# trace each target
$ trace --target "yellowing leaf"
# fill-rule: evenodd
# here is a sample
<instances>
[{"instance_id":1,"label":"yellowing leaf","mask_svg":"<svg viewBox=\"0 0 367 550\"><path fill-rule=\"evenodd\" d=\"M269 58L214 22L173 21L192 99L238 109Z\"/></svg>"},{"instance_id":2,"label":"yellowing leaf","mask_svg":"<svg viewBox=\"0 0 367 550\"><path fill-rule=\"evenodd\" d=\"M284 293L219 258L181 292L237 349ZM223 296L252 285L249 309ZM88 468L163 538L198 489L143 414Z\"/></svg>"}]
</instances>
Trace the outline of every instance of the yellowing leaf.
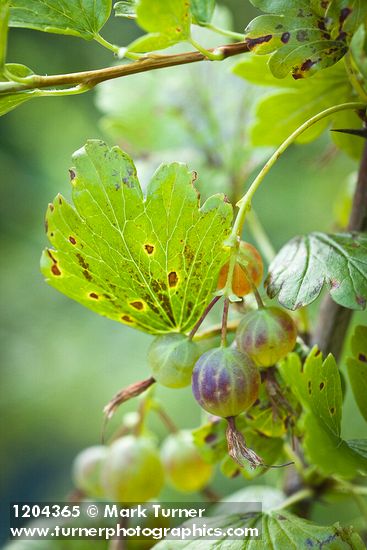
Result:
<instances>
[{"instance_id":1,"label":"yellowing leaf","mask_svg":"<svg viewBox=\"0 0 367 550\"><path fill-rule=\"evenodd\" d=\"M75 300L100 314L133 327L154 334L176 331L187 332L193 327L211 298L216 285L219 269L228 256L222 244L231 230L232 208L221 195L212 196L200 207L198 196L192 182L192 175L185 165L177 163L161 166L154 175L144 197L137 178L135 167L131 159L117 147L110 149L101 141L90 141L72 157L76 167L71 170L73 207L60 195L48 208L46 217L47 235L54 248L45 250L42 257L42 271L48 283Z\"/></svg>"}]
</instances>

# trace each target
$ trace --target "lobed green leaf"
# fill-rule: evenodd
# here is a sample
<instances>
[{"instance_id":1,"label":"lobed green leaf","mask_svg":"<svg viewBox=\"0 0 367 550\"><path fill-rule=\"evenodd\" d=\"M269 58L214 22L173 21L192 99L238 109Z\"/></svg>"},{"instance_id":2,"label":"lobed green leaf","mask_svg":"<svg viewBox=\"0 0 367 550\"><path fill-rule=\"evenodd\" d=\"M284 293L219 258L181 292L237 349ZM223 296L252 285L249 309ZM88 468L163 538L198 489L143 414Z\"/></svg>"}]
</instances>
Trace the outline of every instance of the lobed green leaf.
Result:
<instances>
[{"instance_id":1,"label":"lobed green leaf","mask_svg":"<svg viewBox=\"0 0 367 550\"><path fill-rule=\"evenodd\" d=\"M190 5L192 17L194 22L200 25L204 25L210 22L212 18L215 8L216 0L191 0Z\"/></svg>"},{"instance_id":2,"label":"lobed green leaf","mask_svg":"<svg viewBox=\"0 0 367 550\"><path fill-rule=\"evenodd\" d=\"M224 515L208 518L201 518L207 527L222 529L223 539L205 540L201 537L193 540L180 541L165 540L160 542L154 547L158 550L173 550L180 549L195 550L220 549L241 550L263 550L267 548L274 550L296 550L310 548L321 548L325 550L363 550L365 546L358 534L350 528L342 527L338 524L330 526L320 526L290 513L288 511L275 509L267 512L250 514L241 514L230 516ZM258 539L251 537L240 540L230 540L225 534L229 528L246 528L258 529L261 534ZM192 522L185 522L183 526L191 524ZM195 525L200 525L195 517Z\"/></svg>"},{"instance_id":3,"label":"lobed green leaf","mask_svg":"<svg viewBox=\"0 0 367 550\"><path fill-rule=\"evenodd\" d=\"M184 164L174 163L161 166L154 175L144 197L137 178L135 166L130 158L117 147L110 149L103 142L91 140L73 156L75 167L71 172L73 207L61 195L49 206L46 217L47 236L55 249L45 249L42 258L42 271L50 285L99 314L141 330L154 334L189 331L195 324L210 300L216 285L219 270L228 253L222 244L231 230L232 208L221 195L212 196L200 207L198 195L192 183L193 176Z\"/></svg>"},{"instance_id":4,"label":"lobed green leaf","mask_svg":"<svg viewBox=\"0 0 367 550\"><path fill-rule=\"evenodd\" d=\"M269 297L278 296L279 301L284 307L294 310L311 303L318 297L325 284L333 300L344 307L352 309L364 309L367 301L367 235L355 233L328 234L316 232L305 236L295 237L283 247L269 266L269 273L265 283Z\"/></svg>"},{"instance_id":5,"label":"lobed green leaf","mask_svg":"<svg viewBox=\"0 0 367 550\"><path fill-rule=\"evenodd\" d=\"M10 19L9 23L11 27L18 27L27 28L52 33L71 35L77 36L88 40L92 39L98 34L110 15L112 4L112 0L53 0L52 2L45 0L10 0Z\"/></svg>"},{"instance_id":6,"label":"lobed green leaf","mask_svg":"<svg viewBox=\"0 0 367 550\"><path fill-rule=\"evenodd\" d=\"M311 80L305 79L296 81L289 75L280 80L275 78L268 69L269 56L246 56L246 58L235 65L233 69L234 74L254 84L267 87L272 89L260 97L256 104L255 111L255 119L250 129L251 142L255 146L278 146L301 125L318 113L332 106L353 100L352 88L348 80L343 61L316 74ZM315 139L331 124L333 128L361 128L361 120L354 111L343 111L318 122L296 139L298 143L307 143ZM331 136L336 145L354 158L360 158L363 142L350 135L332 132Z\"/></svg>"},{"instance_id":7,"label":"lobed green leaf","mask_svg":"<svg viewBox=\"0 0 367 550\"><path fill-rule=\"evenodd\" d=\"M272 0L254 0L252 3L263 11L272 14L257 17L246 27L245 38L250 49L259 54L274 52L269 63L270 70L276 78L285 78L290 72L295 79L308 77L320 70L331 66L338 62L347 52L354 32L367 16L367 4L361 0L341 0L331 1L313 0L298 2L276 2Z\"/></svg>"},{"instance_id":8,"label":"lobed green leaf","mask_svg":"<svg viewBox=\"0 0 367 550\"><path fill-rule=\"evenodd\" d=\"M141 28L150 33L138 39L128 46L130 52L145 52L151 50L163 49L173 45L178 42L185 40L190 36L191 21L190 4L188 0L137 0L136 9L137 22Z\"/></svg>"},{"instance_id":9,"label":"lobed green leaf","mask_svg":"<svg viewBox=\"0 0 367 550\"><path fill-rule=\"evenodd\" d=\"M351 346L353 356L348 358L347 361L348 374L355 400L363 417L367 420L367 340L367 326L357 326L352 337Z\"/></svg>"},{"instance_id":10,"label":"lobed green leaf","mask_svg":"<svg viewBox=\"0 0 367 550\"><path fill-rule=\"evenodd\" d=\"M294 353L288 355L286 359L280 365L281 376L302 405L305 412L303 423L303 447L310 462L318 467L325 476L336 475L346 478L353 478L360 473L367 473L367 466L366 441L362 440L348 442L341 438L340 431L342 412L342 391L340 375L334 358L331 354L324 360L316 346L310 353L303 365L298 355Z\"/></svg>"}]
</instances>

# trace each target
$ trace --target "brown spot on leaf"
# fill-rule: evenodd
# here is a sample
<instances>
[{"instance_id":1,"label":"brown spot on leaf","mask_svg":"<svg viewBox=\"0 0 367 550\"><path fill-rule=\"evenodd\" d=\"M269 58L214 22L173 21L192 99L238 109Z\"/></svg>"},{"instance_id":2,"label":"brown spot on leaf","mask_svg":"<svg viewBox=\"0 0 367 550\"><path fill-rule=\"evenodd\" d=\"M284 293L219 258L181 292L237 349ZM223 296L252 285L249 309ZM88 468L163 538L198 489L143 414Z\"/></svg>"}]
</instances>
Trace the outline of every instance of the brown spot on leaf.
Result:
<instances>
[{"instance_id":1,"label":"brown spot on leaf","mask_svg":"<svg viewBox=\"0 0 367 550\"><path fill-rule=\"evenodd\" d=\"M55 211L54 210L54 205L52 203L48 203L50 204L48 205L51 212Z\"/></svg>"},{"instance_id":2,"label":"brown spot on leaf","mask_svg":"<svg viewBox=\"0 0 367 550\"><path fill-rule=\"evenodd\" d=\"M325 386L324 382L321 382L319 386L321 392L323 390Z\"/></svg>"},{"instance_id":3,"label":"brown spot on leaf","mask_svg":"<svg viewBox=\"0 0 367 550\"><path fill-rule=\"evenodd\" d=\"M133 301L135 302L131 302L130 305L131 306L136 309L139 310L143 310L144 308L144 304L140 301Z\"/></svg>"},{"instance_id":4,"label":"brown spot on leaf","mask_svg":"<svg viewBox=\"0 0 367 550\"><path fill-rule=\"evenodd\" d=\"M82 255L78 253L76 256L78 260L79 263L83 269L87 270L89 269L89 265L85 260Z\"/></svg>"},{"instance_id":5,"label":"brown spot on leaf","mask_svg":"<svg viewBox=\"0 0 367 550\"><path fill-rule=\"evenodd\" d=\"M99 299L99 296L95 293L93 292L89 294L89 297L97 300Z\"/></svg>"},{"instance_id":6,"label":"brown spot on leaf","mask_svg":"<svg viewBox=\"0 0 367 550\"><path fill-rule=\"evenodd\" d=\"M51 268L52 273L56 276L60 276L61 274L61 272L58 267L56 263L54 263Z\"/></svg>"},{"instance_id":7,"label":"brown spot on leaf","mask_svg":"<svg viewBox=\"0 0 367 550\"><path fill-rule=\"evenodd\" d=\"M246 43L248 47L250 50L256 48L256 46L269 42L273 37L273 35L271 34L260 37L251 39L252 38L248 38L246 39Z\"/></svg>"},{"instance_id":8,"label":"brown spot on leaf","mask_svg":"<svg viewBox=\"0 0 367 550\"><path fill-rule=\"evenodd\" d=\"M194 260L195 256L194 251L187 245L185 245L184 250L183 252L185 257L188 261L188 262L192 262Z\"/></svg>"},{"instance_id":9,"label":"brown spot on leaf","mask_svg":"<svg viewBox=\"0 0 367 550\"><path fill-rule=\"evenodd\" d=\"M62 199L60 195L58 197L58 201L61 206L62 204Z\"/></svg>"},{"instance_id":10,"label":"brown spot on leaf","mask_svg":"<svg viewBox=\"0 0 367 550\"><path fill-rule=\"evenodd\" d=\"M75 171L71 169L69 169L69 174L71 182L72 181L75 179L76 175Z\"/></svg>"},{"instance_id":11,"label":"brown spot on leaf","mask_svg":"<svg viewBox=\"0 0 367 550\"><path fill-rule=\"evenodd\" d=\"M44 223L46 234L48 231L48 223L47 218Z\"/></svg>"},{"instance_id":12,"label":"brown spot on leaf","mask_svg":"<svg viewBox=\"0 0 367 550\"><path fill-rule=\"evenodd\" d=\"M290 38L290 33L288 32L284 32L281 37L281 40L284 44L288 43L288 42Z\"/></svg>"},{"instance_id":13,"label":"brown spot on leaf","mask_svg":"<svg viewBox=\"0 0 367 550\"><path fill-rule=\"evenodd\" d=\"M144 247L147 253L150 255L154 252L154 246L150 244L145 244Z\"/></svg>"},{"instance_id":14,"label":"brown spot on leaf","mask_svg":"<svg viewBox=\"0 0 367 550\"><path fill-rule=\"evenodd\" d=\"M178 282L178 277L176 272L174 271L173 271L168 274L168 279L169 285L171 288L177 286Z\"/></svg>"},{"instance_id":15,"label":"brown spot on leaf","mask_svg":"<svg viewBox=\"0 0 367 550\"><path fill-rule=\"evenodd\" d=\"M53 263L57 263L57 261L53 256L50 250L48 249L47 248L47 253L50 258L53 262Z\"/></svg>"},{"instance_id":16,"label":"brown spot on leaf","mask_svg":"<svg viewBox=\"0 0 367 550\"><path fill-rule=\"evenodd\" d=\"M331 407L330 410L331 415L334 415L335 413L335 408L333 407Z\"/></svg>"},{"instance_id":17,"label":"brown spot on leaf","mask_svg":"<svg viewBox=\"0 0 367 550\"><path fill-rule=\"evenodd\" d=\"M308 384L308 392L311 396L312 390L312 383L309 379Z\"/></svg>"},{"instance_id":18,"label":"brown spot on leaf","mask_svg":"<svg viewBox=\"0 0 367 550\"><path fill-rule=\"evenodd\" d=\"M83 274L85 278L89 281L92 281L92 277L88 270L86 268L84 271L83 269Z\"/></svg>"},{"instance_id":19,"label":"brown spot on leaf","mask_svg":"<svg viewBox=\"0 0 367 550\"><path fill-rule=\"evenodd\" d=\"M75 245L76 244L76 240L73 236L69 236L69 240L71 244Z\"/></svg>"},{"instance_id":20,"label":"brown spot on leaf","mask_svg":"<svg viewBox=\"0 0 367 550\"><path fill-rule=\"evenodd\" d=\"M121 319L125 322L129 323L133 323L134 322L132 318L128 315L124 315L120 317L122 318Z\"/></svg>"},{"instance_id":21,"label":"brown spot on leaf","mask_svg":"<svg viewBox=\"0 0 367 550\"><path fill-rule=\"evenodd\" d=\"M309 58L310 59L305 60L301 67L301 71L304 72L309 70L313 67L312 66L316 64L316 62Z\"/></svg>"}]
</instances>

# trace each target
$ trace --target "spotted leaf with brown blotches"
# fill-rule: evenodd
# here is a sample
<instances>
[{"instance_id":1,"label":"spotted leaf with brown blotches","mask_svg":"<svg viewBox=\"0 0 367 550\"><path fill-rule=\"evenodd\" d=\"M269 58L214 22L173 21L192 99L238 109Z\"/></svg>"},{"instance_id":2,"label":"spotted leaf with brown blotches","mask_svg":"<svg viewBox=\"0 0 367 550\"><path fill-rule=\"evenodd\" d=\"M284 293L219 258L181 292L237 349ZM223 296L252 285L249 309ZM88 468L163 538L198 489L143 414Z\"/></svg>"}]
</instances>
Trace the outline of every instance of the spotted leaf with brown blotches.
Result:
<instances>
[{"instance_id":1,"label":"spotted leaf with brown blotches","mask_svg":"<svg viewBox=\"0 0 367 550\"><path fill-rule=\"evenodd\" d=\"M102 141L92 140L74 154L74 168L70 171L73 206L60 195L49 205L46 216L47 235L53 248L44 250L41 261L41 268L47 282L63 293L99 314L152 334L189 331L195 324L212 297L220 268L226 260L228 253L223 244L231 229L232 208L223 195L213 195L201 207L197 191L193 185L193 175L183 163L162 164L152 177L144 197L133 161L117 147L110 148Z\"/></svg>"},{"instance_id":2,"label":"spotted leaf with brown blotches","mask_svg":"<svg viewBox=\"0 0 367 550\"><path fill-rule=\"evenodd\" d=\"M367 16L367 3L362 0L307 0L297 1L251 0L252 4L269 14L260 16L251 21L245 31L245 39L250 49L258 54L264 54L273 53L269 61L269 67L274 76L278 78L285 78L290 72L294 79L305 78L312 75L319 70L332 66L346 54L353 34Z\"/></svg>"}]
</instances>

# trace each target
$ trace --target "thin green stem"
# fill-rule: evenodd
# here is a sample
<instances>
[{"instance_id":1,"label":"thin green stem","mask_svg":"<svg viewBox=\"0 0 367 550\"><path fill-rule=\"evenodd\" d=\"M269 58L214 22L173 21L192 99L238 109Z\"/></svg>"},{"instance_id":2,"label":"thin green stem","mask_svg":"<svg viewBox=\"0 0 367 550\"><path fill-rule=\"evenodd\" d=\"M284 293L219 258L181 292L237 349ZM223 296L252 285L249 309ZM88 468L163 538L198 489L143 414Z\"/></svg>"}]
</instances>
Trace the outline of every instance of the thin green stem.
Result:
<instances>
[{"instance_id":1,"label":"thin green stem","mask_svg":"<svg viewBox=\"0 0 367 550\"><path fill-rule=\"evenodd\" d=\"M367 103L351 102L334 106L324 110L311 118L299 127L280 145L267 162L253 182L247 192L237 204L239 209L228 244L234 247L236 240L240 237L247 212L251 209L251 203L254 195L261 184L265 177L281 156L287 149L299 136L319 121L335 113L346 110L362 110L367 108Z\"/></svg>"},{"instance_id":2,"label":"thin green stem","mask_svg":"<svg viewBox=\"0 0 367 550\"><path fill-rule=\"evenodd\" d=\"M227 344L227 326L228 322L229 304L229 300L227 297L224 301L223 312L222 321L221 342L221 346L226 348Z\"/></svg>"},{"instance_id":3,"label":"thin green stem","mask_svg":"<svg viewBox=\"0 0 367 550\"><path fill-rule=\"evenodd\" d=\"M194 337L197 331L211 310L217 302L222 297L220 296L215 296L208 305L205 309L202 315L197 322L191 331L188 336L190 340Z\"/></svg>"},{"instance_id":4,"label":"thin green stem","mask_svg":"<svg viewBox=\"0 0 367 550\"><path fill-rule=\"evenodd\" d=\"M240 33L235 32L225 29L216 26L212 24L206 24L202 26L216 33L233 39L234 40L239 41L243 41L244 37L244 35Z\"/></svg>"},{"instance_id":5,"label":"thin green stem","mask_svg":"<svg viewBox=\"0 0 367 550\"><path fill-rule=\"evenodd\" d=\"M295 468L300 475L302 477L305 467L297 453L294 451L289 443L285 443L283 448L285 453L293 462Z\"/></svg>"},{"instance_id":6,"label":"thin green stem","mask_svg":"<svg viewBox=\"0 0 367 550\"><path fill-rule=\"evenodd\" d=\"M57 86L75 86L78 84L91 84L95 85L107 80L123 77L134 74L176 66L200 62L207 59L207 51L214 54L220 51L224 59L225 58L249 52L248 44L244 42L228 44L219 46L212 50L207 50L203 53L196 51L159 56L154 54L145 55L137 61L133 63L126 63L100 69L71 73L51 75L34 75L27 80L26 84L22 84L14 82L0 82L0 93L14 93L27 90L47 88L53 88Z\"/></svg>"},{"instance_id":7,"label":"thin green stem","mask_svg":"<svg viewBox=\"0 0 367 550\"><path fill-rule=\"evenodd\" d=\"M363 101L367 101L367 93L361 83L359 77L358 71L355 66L355 63L351 54L350 51L344 56L344 62L346 71L350 82L353 88L359 97Z\"/></svg>"},{"instance_id":8,"label":"thin green stem","mask_svg":"<svg viewBox=\"0 0 367 550\"><path fill-rule=\"evenodd\" d=\"M94 85L81 84L71 88L62 89L58 90L37 90L36 92L37 96L44 97L53 97L73 95L77 95L85 92L90 90Z\"/></svg>"},{"instance_id":9,"label":"thin green stem","mask_svg":"<svg viewBox=\"0 0 367 550\"><path fill-rule=\"evenodd\" d=\"M170 417L166 412L161 405L156 405L152 408L158 415L163 424L164 424L170 433L175 433L179 432L177 427Z\"/></svg>"},{"instance_id":10,"label":"thin green stem","mask_svg":"<svg viewBox=\"0 0 367 550\"><path fill-rule=\"evenodd\" d=\"M221 335L222 329L222 323L214 325L203 331L197 334L193 339L196 342L198 342L216 337ZM227 323L227 334L230 333L236 332L238 326L241 319L236 319Z\"/></svg>"},{"instance_id":11,"label":"thin green stem","mask_svg":"<svg viewBox=\"0 0 367 550\"><path fill-rule=\"evenodd\" d=\"M220 50L222 49L218 49L218 51L211 51L202 46L191 37L188 40L189 43L201 53L208 59L212 61L220 61L224 59L224 53Z\"/></svg>"},{"instance_id":12,"label":"thin green stem","mask_svg":"<svg viewBox=\"0 0 367 550\"><path fill-rule=\"evenodd\" d=\"M310 489L306 488L298 491L292 495L284 501L277 507L274 509L278 510L282 510L286 508L290 507L304 500L312 497L314 492Z\"/></svg>"},{"instance_id":13,"label":"thin green stem","mask_svg":"<svg viewBox=\"0 0 367 550\"><path fill-rule=\"evenodd\" d=\"M95 41L107 49L111 51L115 54L118 55L120 50L120 47L116 45L112 44L105 39L99 34L97 34L94 38Z\"/></svg>"}]
</instances>

